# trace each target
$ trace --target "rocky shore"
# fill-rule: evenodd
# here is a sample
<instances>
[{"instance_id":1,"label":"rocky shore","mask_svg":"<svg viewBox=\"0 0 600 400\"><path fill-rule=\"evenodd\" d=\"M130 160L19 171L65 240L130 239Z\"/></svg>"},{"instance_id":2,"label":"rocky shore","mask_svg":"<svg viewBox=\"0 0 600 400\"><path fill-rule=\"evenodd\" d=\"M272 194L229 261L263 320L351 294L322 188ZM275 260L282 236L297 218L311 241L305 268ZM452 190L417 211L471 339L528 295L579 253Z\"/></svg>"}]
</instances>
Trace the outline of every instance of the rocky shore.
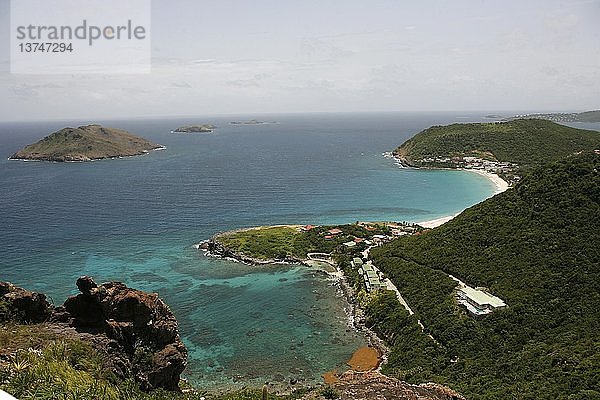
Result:
<instances>
[{"instance_id":1,"label":"rocky shore","mask_svg":"<svg viewBox=\"0 0 600 400\"><path fill-rule=\"evenodd\" d=\"M117 377L123 379L134 379L143 390L163 389L170 390L179 390L180 375L187 365L187 350L179 335L177 322L172 312L156 293L148 293L133 289L119 282L109 282L98 285L90 277L84 276L76 281L80 294L68 298L62 306L55 307L48 302L44 294L29 291L7 282L0 282L0 301L3 311L0 320L31 324L42 324L46 330L54 333L65 339L81 340L92 344L97 351L106 356L106 368L114 372Z\"/></svg>"},{"instance_id":2,"label":"rocky shore","mask_svg":"<svg viewBox=\"0 0 600 400\"><path fill-rule=\"evenodd\" d=\"M349 326L356 331L362 333L366 339L368 344L379 351L380 361L375 370L380 371L381 367L387 360L390 351L383 339L378 336L375 332L366 325L366 318L364 310L359 304L356 292L348 282L343 274L339 274L342 276L336 276L335 278L339 284L339 288L343 294L349 307L348 316Z\"/></svg>"},{"instance_id":3,"label":"rocky shore","mask_svg":"<svg viewBox=\"0 0 600 400\"><path fill-rule=\"evenodd\" d=\"M428 383L417 385L409 384L400 380L383 375L376 371L364 373L358 373L350 371L341 376L335 386L338 390L340 400L466 400L463 396L453 390L438 384L432 383ZM306 397L303 399L308 399L311 397Z\"/></svg>"}]
</instances>

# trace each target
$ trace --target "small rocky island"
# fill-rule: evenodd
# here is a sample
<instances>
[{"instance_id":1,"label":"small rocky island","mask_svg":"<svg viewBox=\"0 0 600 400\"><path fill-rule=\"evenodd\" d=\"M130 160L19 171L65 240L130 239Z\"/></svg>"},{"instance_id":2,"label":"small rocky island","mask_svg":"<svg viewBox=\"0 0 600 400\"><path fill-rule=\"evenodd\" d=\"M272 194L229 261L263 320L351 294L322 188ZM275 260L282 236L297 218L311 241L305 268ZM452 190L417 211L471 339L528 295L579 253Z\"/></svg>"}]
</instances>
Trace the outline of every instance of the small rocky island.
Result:
<instances>
[{"instance_id":1,"label":"small rocky island","mask_svg":"<svg viewBox=\"0 0 600 400\"><path fill-rule=\"evenodd\" d=\"M160 145L121 129L105 127L95 124L75 128L67 127L53 133L13 154L9 159L20 160L30 160L64 162L69 161L87 161L111 158L141 155L150 151L165 148Z\"/></svg>"},{"instance_id":2,"label":"small rocky island","mask_svg":"<svg viewBox=\"0 0 600 400\"><path fill-rule=\"evenodd\" d=\"M203 124L199 125L193 125L183 126L171 131L171 133L210 133L214 131L217 127L215 125L211 124Z\"/></svg>"}]
</instances>

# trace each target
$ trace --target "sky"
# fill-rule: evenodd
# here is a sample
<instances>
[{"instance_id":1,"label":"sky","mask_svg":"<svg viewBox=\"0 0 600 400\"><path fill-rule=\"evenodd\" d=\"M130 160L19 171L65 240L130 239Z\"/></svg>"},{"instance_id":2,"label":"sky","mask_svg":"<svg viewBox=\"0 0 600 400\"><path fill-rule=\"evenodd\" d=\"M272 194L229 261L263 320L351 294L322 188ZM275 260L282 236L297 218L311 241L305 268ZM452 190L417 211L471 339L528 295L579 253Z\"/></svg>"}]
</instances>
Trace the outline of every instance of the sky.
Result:
<instances>
[{"instance_id":1,"label":"sky","mask_svg":"<svg viewBox=\"0 0 600 400\"><path fill-rule=\"evenodd\" d=\"M159 116L201 116L221 114L262 114L308 112L441 111L578 111L600 109L600 0L544 1L450 0L446 1L354 0L152 0L151 5L151 74L107 74L31 75L10 73L10 0L0 0L0 121L21 120L121 118Z\"/></svg>"}]
</instances>

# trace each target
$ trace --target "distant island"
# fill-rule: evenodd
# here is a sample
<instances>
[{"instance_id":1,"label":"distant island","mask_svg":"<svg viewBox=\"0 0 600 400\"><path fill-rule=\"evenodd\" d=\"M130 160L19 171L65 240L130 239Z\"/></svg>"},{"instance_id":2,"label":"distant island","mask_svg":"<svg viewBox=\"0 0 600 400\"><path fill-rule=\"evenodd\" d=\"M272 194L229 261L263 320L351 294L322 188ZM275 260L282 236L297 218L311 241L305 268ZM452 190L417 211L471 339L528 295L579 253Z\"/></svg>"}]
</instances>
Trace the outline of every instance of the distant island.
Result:
<instances>
[{"instance_id":1,"label":"distant island","mask_svg":"<svg viewBox=\"0 0 600 400\"><path fill-rule=\"evenodd\" d=\"M141 155L164 147L121 129L104 127L95 124L75 128L67 127L53 133L13 154L9 159L16 160L30 160L64 162L81 161L88 161L111 158Z\"/></svg>"},{"instance_id":2,"label":"distant island","mask_svg":"<svg viewBox=\"0 0 600 400\"><path fill-rule=\"evenodd\" d=\"M171 133L209 133L213 132L213 130L217 128L215 125L211 124L202 124L200 125L193 125L183 126L171 131Z\"/></svg>"},{"instance_id":3,"label":"distant island","mask_svg":"<svg viewBox=\"0 0 600 400\"><path fill-rule=\"evenodd\" d=\"M533 119L543 119L548 120L554 122L600 122L600 110L594 110L592 111L588 111L577 113L535 113L519 115L507 118L501 119L504 121L508 121L516 119L526 118ZM486 116L486 118L501 118L496 116Z\"/></svg>"},{"instance_id":4,"label":"distant island","mask_svg":"<svg viewBox=\"0 0 600 400\"><path fill-rule=\"evenodd\" d=\"M279 122L273 121L261 121L254 119L247 121L234 121L230 122L230 124L235 125L255 125L272 124L276 124Z\"/></svg>"}]
</instances>

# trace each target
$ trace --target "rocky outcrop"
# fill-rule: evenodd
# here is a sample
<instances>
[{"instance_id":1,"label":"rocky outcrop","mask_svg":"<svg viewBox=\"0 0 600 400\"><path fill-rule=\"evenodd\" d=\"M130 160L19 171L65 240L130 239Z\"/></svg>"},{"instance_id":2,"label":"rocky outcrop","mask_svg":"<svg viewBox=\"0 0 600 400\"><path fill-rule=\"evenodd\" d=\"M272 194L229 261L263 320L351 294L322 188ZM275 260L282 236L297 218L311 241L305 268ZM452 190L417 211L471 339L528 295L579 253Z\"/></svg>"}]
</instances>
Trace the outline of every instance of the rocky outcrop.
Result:
<instances>
[{"instance_id":1,"label":"rocky outcrop","mask_svg":"<svg viewBox=\"0 0 600 400\"><path fill-rule=\"evenodd\" d=\"M3 303L3 312L0 312L0 320L9 318L23 322L42 322L50 318L52 311L52 307L48 302L45 295L40 293L32 292L16 286L8 282L0 282L0 302Z\"/></svg>"},{"instance_id":2,"label":"rocky outcrop","mask_svg":"<svg viewBox=\"0 0 600 400\"><path fill-rule=\"evenodd\" d=\"M111 282L98 285L89 277L80 277L76 283L81 293L66 300L64 308L70 319L69 324L80 330L92 333L102 333L116 342L132 363L132 369L136 379L144 389L164 388L170 390L177 390L179 382L179 378L186 365L187 351L179 336L177 322L172 312L156 293L148 293L129 288L123 283Z\"/></svg>"},{"instance_id":3,"label":"rocky outcrop","mask_svg":"<svg viewBox=\"0 0 600 400\"><path fill-rule=\"evenodd\" d=\"M169 308L156 293L148 293L130 288L119 282L111 282L98 285L89 277L85 276L77 279L77 286L81 293L68 298L62 306L56 308L49 304L43 294L28 291L5 282L0 282L0 318L16 320L20 322L47 322L48 328L62 336L87 341L93 344L96 349L106 355L106 366L120 378L134 378L145 391L160 388L171 390L179 390L180 375L186 367L187 359L187 351L179 335L176 318Z\"/></svg>"},{"instance_id":4,"label":"rocky outcrop","mask_svg":"<svg viewBox=\"0 0 600 400\"><path fill-rule=\"evenodd\" d=\"M232 232L227 232L216 235L198 244L198 249L203 251L208 255L220 258L231 259L250 265L261 265L281 263L290 264L303 264L306 260L290 256L279 258L261 259L249 256L245 254L236 252L222 244L219 240L219 236L229 234L237 231L230 231Z\"/></svg>"},{"instance_id":5,"label":"rocky outcrop","mask_svg":"<svg viewBox=\"0 0 600 400\"><path fill-rule=\"evenodd\" d=\"M453 390L438 384L430 383L418 385L409 384L405 382L383 375L375 371L364 373L357 373L350 371L340 376L340 381L334 384L341 400L466 400L463 396ZM313 400L309 395L302 400Z\"/></svg>"}]
</instances>

